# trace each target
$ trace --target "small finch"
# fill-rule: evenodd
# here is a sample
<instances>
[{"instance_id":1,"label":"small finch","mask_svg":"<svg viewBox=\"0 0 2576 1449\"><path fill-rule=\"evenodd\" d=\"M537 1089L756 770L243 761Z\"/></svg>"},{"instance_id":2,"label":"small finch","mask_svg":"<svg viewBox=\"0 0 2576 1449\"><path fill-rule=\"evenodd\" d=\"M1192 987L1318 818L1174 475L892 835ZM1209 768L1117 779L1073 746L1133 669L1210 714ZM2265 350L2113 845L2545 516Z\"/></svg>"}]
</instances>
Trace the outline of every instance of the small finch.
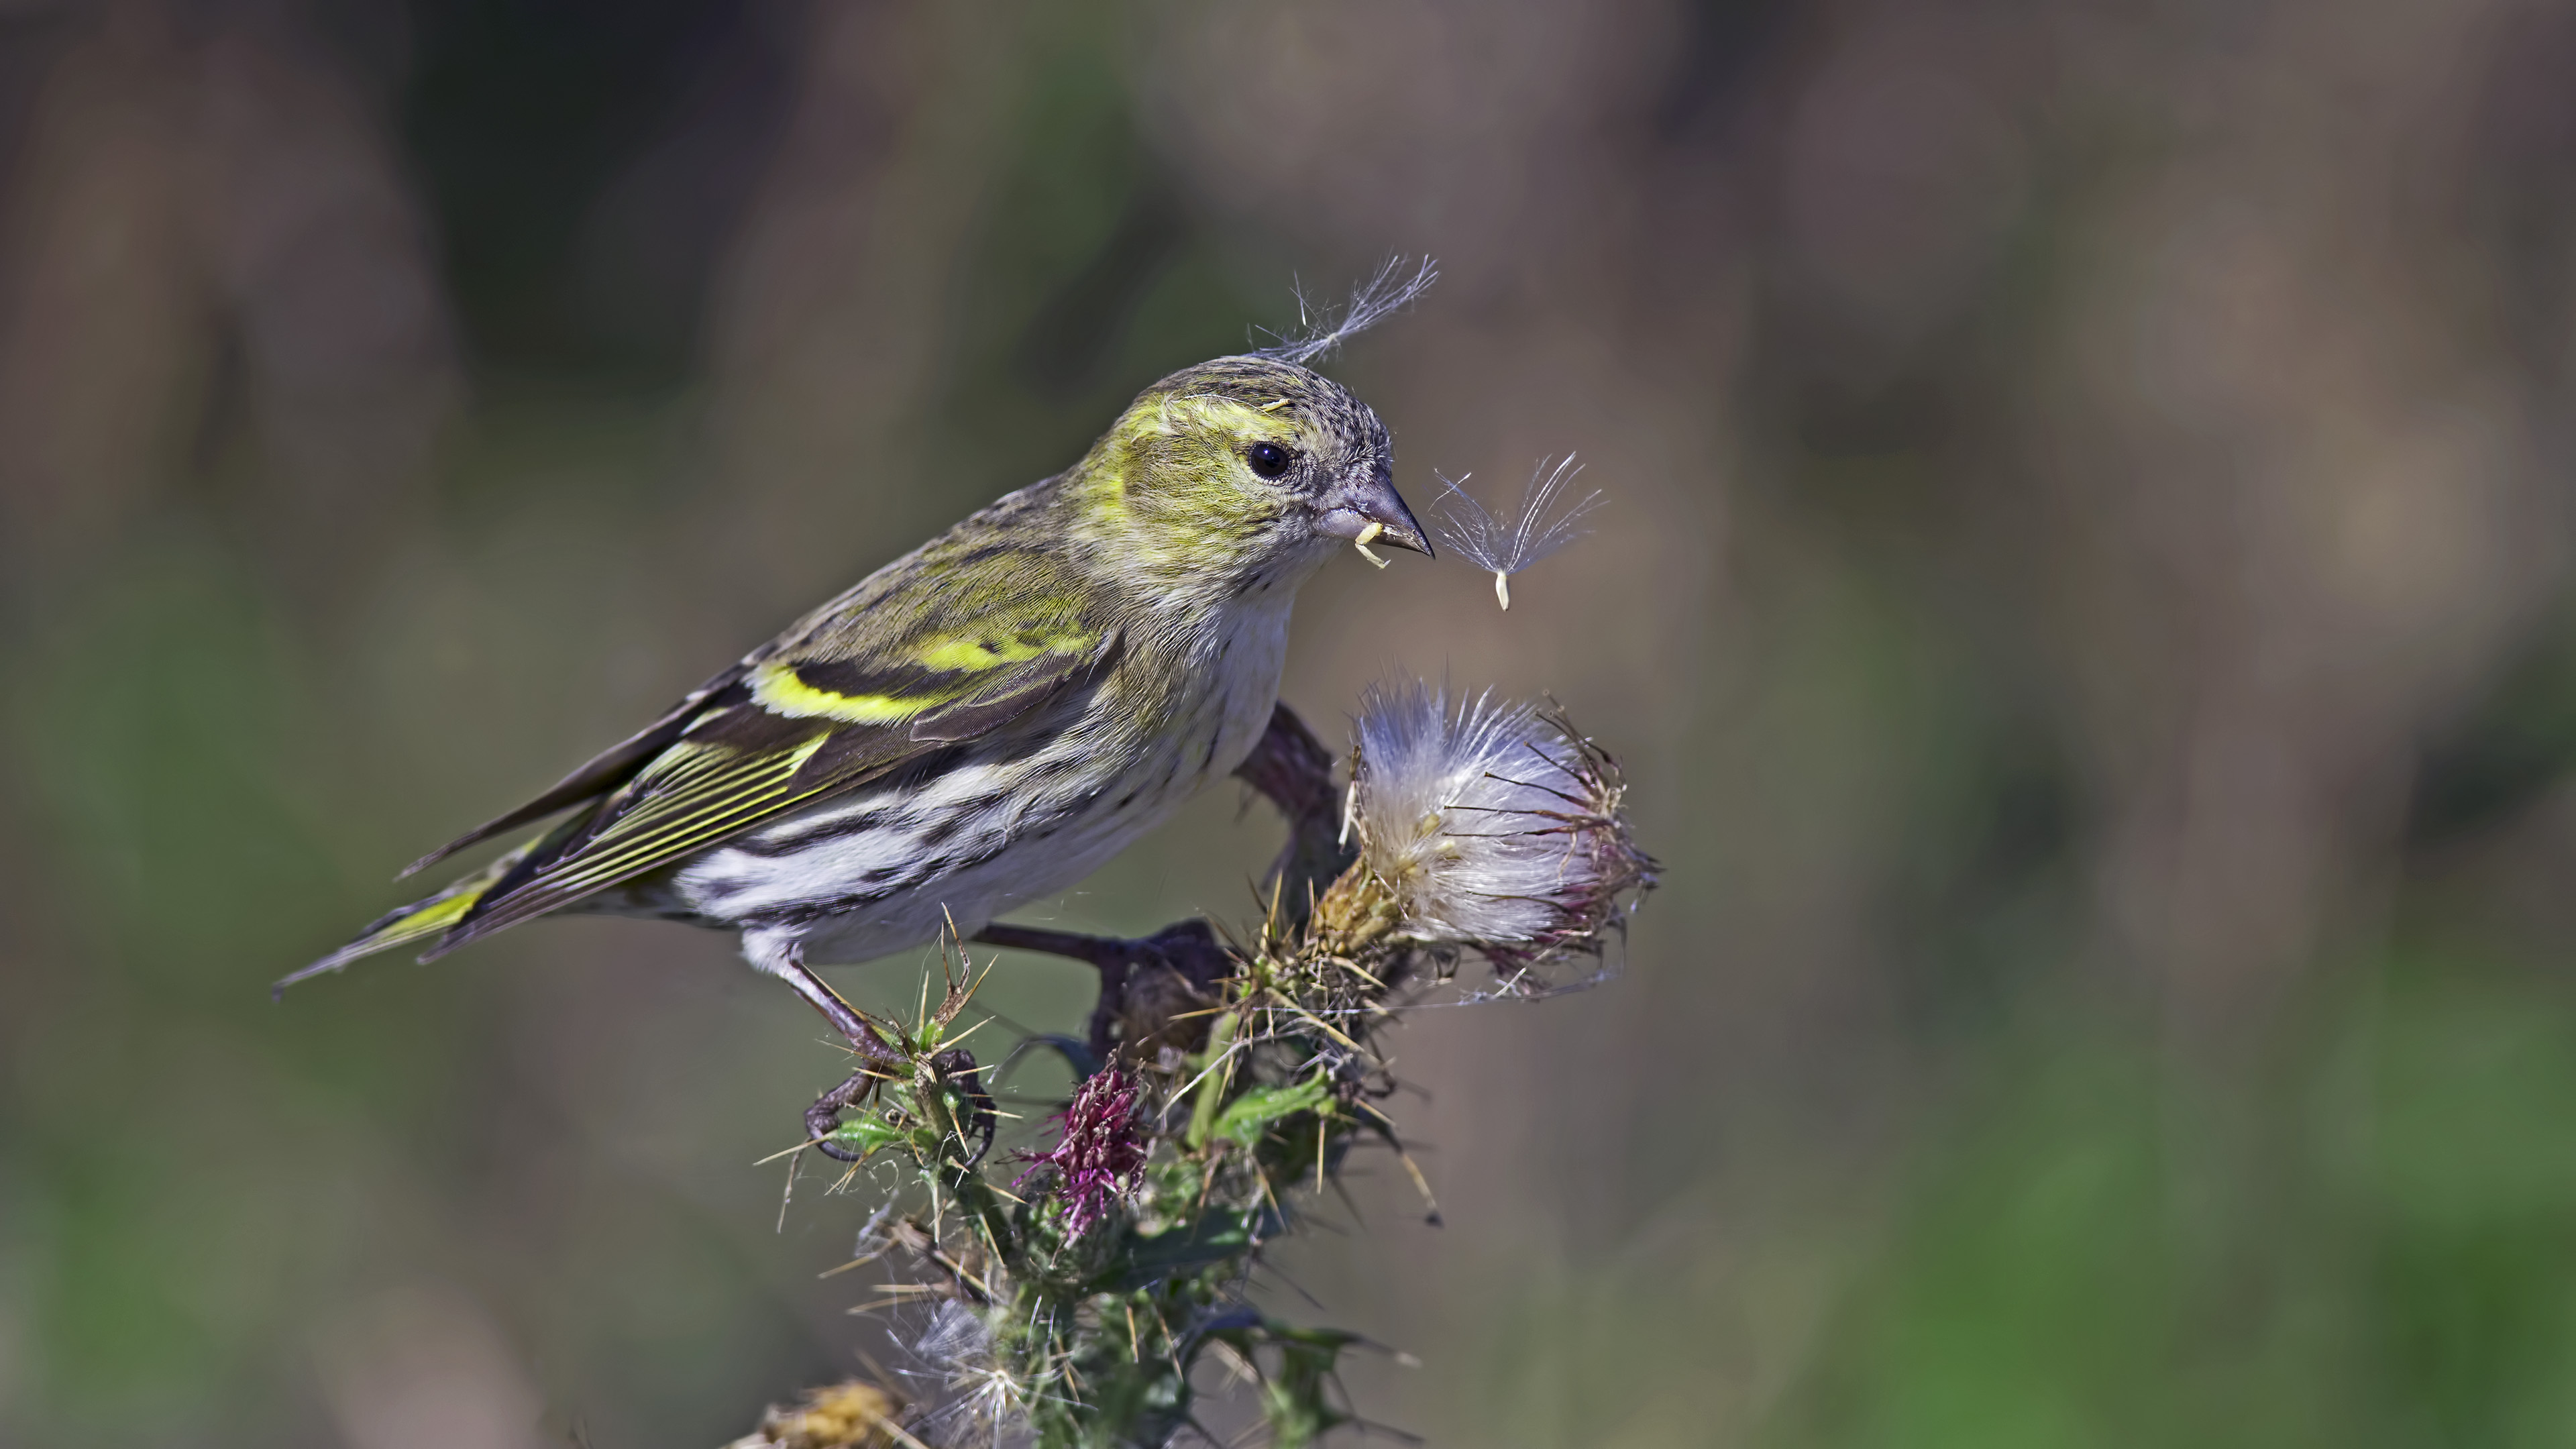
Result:
<instances>
[{"instance_id":1,"label":"small finch","mask_svg":"<svg viewBox=\"0 0 2576 1449\"><path fill-rule=\"evenodd\" d=\"M868 1058L887 1051L862 1018L808 969L809 961L855 963L982 928L999 913L1071 886L1244 760L1272 718L1295 593L1336 548L1372 542L1430 554L1427 538L1392 484L1390 435L1370 407L1302 363L1355 328L1366 293L1324 339L1187 368L1147 388L1071 469L1004 497L867 578L703 683L665 714L537 796L412 866L561 814L563 819L434 895L390 913L280 987L385 949L426 944L425 960L543 914L582 912L645 916L740 932L748 961L792 985Z\"/></svg>"}]
</instances>

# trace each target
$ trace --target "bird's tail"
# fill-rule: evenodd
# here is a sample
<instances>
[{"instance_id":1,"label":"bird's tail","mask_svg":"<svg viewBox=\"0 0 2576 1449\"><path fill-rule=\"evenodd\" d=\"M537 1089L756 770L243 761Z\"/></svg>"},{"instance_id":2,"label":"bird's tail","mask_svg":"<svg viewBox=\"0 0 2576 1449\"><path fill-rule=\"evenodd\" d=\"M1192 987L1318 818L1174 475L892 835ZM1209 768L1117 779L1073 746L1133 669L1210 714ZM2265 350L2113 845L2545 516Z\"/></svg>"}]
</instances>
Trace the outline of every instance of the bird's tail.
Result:
<instances>
[{"instance_id":1,"label":"bird's tail","mask_svg":"<svg viewBox=\"0 0 2576 1449\"><path fill-rule=\"evenodd\" d=\"M286 987L316 975L337 971L361 957L441 936L464 919L488 894L500 887L522 861L551 842L554 832L545 833L497 858L487 866L452 883L440 892L384 915L341 948L275 982L271 994L281 996Z\"/></svg>"}]
</instances>

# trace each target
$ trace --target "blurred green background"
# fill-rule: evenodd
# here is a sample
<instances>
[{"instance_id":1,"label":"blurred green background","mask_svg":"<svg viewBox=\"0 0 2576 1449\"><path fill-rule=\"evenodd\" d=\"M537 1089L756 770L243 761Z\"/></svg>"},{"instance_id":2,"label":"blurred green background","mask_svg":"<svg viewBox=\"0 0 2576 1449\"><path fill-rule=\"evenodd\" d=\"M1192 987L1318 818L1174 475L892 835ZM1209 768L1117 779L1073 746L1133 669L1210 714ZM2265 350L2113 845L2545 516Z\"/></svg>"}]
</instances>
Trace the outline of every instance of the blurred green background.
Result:
<instances>
[{"instance_id":1,"label":"blurred green background","mask_svg":"<svg viewBox=\"0 0 2576 1449\"><path fill-rule=\"evenodd\" d=\"M2544 0L1676 0L874 5L850 0L21 0L0 8L0 1346L0 1443L397 1449L713 1446L794 1390L892 1352L839 1263L867 1207L761 1165L841 1066L811 1017L713 935L620 921L548 922L423 969L382 961L269 1002L264 987L394 902L401 863L527 794L816 601L990 497L1067 464L1140 385L1293 319L1290 279L1330 291L1393 251L1439 256L1440 287L1335 367L1399 433L1399 483L1423 507L1433 466L1509 489L1540 454L1578 450L1610 499L1595 537L1521 579L1509 614L1460 566L1337 562L1307 591L1285 693L1331 736L1362 682L1392 667L1561 698L1631 769L1641 836L1668 864L1619 983L1542 1005L1420 1012L1402 1037L1403 1111L1449 1219L1434 1231L1383 1169L1263 1283L1284 1314L1353 1326L1422 1360L1353 1365L1364 1411L1448 1446L2576 1445L2576 626L2567 484L2576 438L2576 6ZM1122 931L1245 904L1276 824L1223 791L1041 918ZM1083 1009L1080 967L1008 959L989 994L1016 1022L1062 1029ZM841 972L863 1000L909 1004L918 962Z\"/></svg>"}]
</instances>

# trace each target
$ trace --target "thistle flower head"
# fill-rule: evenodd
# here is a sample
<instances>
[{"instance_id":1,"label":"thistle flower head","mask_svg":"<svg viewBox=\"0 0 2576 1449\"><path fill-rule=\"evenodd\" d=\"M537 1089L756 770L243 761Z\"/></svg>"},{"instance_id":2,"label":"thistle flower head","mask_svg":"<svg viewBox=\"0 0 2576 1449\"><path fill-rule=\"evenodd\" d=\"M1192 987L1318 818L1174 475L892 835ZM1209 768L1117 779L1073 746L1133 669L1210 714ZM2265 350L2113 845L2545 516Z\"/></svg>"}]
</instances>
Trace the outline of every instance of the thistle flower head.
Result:
<instances>
[{"instance_id":1,"label":"thistle flower head","mask_svg":"<svg viewBox=\"0 0 2576 1449\"><path fill-rule=\"evenodd\" d=\"M1053 1167L1066 1206L1066 1235L1077 1240L1107 1217L1144 1165L1148 1153L1137 1080L1120 1067L1110 1066L1086 1079L1062 1117L1061 1139L1051 1151L1031 1157L1030 1176L1041 1167Z\"/></svg>"},{"instance_id":2,"label":"thistle flower head","mask_svg":"<svg viewBox=\"0 0 2576 1449\"><path fill-rule=\"evenodd\" d=\"M1434 472L1442 487L1434 528L1442 544L1495 577L1497 598L1505 610L1509 607L1508 577L1532 566L1590 532L1578 524L1601 503L1603 495L1597 489L1567 507L1562 505L1568 487L1582 470L1571 454L1560 461L1541 459L1516 508L1498 515L1482 506L1460 486L1472 474L1453 481Z\"/></svg>"},{"instance_id":3,"label":"thistle flower head","mask_svg":"<svg viewBox=\"0 0 2576 1449\"><path fill-rule=\"evenodd\" d=\"M1425 943L1468 946L1516 972L1573 952L1599 952L1608 931L1623 924L1637 894L1654 884L1655 863L1633 845L1622 805L1624 787L1614 761L1553 710L1495 701L1489 692L1451 703L1445 691L1413 681L1373 687L1364 694L1346 824L1357 833L1363 862L1394 896L1406 933Z\"/></svg>"}]
</instances>

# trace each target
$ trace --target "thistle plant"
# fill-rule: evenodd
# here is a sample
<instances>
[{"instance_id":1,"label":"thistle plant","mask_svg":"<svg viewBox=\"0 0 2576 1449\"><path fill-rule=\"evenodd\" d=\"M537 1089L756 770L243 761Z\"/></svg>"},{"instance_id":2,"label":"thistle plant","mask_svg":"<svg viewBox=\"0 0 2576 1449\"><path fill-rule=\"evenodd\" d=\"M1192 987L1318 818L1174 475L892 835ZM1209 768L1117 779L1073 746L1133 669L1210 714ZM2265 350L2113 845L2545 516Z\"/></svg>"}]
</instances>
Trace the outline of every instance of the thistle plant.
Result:
<instances>
[{"instance_id":1,"label":"thistle plant","mask_svg":"<svg viewBox=\"0 0 2576 1449\"><path fill-rule=\"evenodd\" d=\"M942 1001L912 1024L876 1023L911 1066L886 1072L817 1138L857 1159L838 1185L891 1187L864 1230L857 1261L899 1260L910 1272L885 1292L910 1317L913 1391L929 1407L847 1419L851 1445L1165 1446L1194 1432L1218 1443L1199 1417L1198 1368L1213 1359L1253 1386L1272 1445L1308 1445L1356 1418L1335 1373L1355 1335L1283 1321L1247 1301L1246 1281L1268 1246L1301 1225L1307 1201L1365 1147L1389 1150L1411 1175L1432 1221L1439 1213L1385 1106L1396 1085L1378 1041L1399 1010L1439 984L1473 977L1475 995L1529 996L1595 979L1656 869L1631 839L1617 764L1555 709L1466 698L1408 681L1366 693L1343 786L1330 756L1283 706L1242 775L1287 812L1293 830L1258 920L1229 935L1198 919L1131 942L1023 931L1011 942L1080 956L1102 966L1102 993L1087 1036L1035 1039L1073 1063L1080 1084L1039 1148L989 1159L993 1106L979 1069L955 1070L952 1028L974 990L957 944Z\"/></svg>"}]
</instances>

